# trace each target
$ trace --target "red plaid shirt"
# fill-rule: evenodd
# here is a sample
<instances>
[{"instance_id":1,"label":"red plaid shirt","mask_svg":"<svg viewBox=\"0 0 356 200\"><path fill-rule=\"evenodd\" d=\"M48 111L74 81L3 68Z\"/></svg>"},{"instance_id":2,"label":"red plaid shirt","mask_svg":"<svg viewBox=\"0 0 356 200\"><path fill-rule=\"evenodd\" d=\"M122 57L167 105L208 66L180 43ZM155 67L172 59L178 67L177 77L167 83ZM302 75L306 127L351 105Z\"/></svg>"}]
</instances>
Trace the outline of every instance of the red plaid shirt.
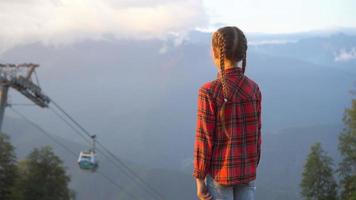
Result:
<instances>
[{"instance_id":1,"label":"red plaid shirt","mask_svg":"<svg viewBox=\"0 0 356 200\"><path fill-rule=\"evenodd\" d=\"M261 93L257 84L242 73L241 68L236 68L225 69L225 75L227 90L227 96L228 102L225 103L225 109L220 109L224 101L221 82L219 78L221 74L217 75L218 79L205 83L199 90L196 129L196 134L194 148L194 168L193 177L204 179L208 173L221 185L230 185L248 183L256 178L256 169L260 160L261 132L261 102L262 98Z\"/></svg>"}]
</instances>

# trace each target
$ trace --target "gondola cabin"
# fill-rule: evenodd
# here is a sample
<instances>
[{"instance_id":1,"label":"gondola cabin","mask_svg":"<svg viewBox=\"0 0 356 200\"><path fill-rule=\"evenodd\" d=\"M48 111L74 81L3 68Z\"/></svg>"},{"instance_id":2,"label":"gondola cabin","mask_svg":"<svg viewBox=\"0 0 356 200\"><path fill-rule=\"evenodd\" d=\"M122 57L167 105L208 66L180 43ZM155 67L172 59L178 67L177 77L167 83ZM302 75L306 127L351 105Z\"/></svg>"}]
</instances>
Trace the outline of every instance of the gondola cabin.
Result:
<instances>
[{"instance_id":1,"label":"gondola cabin","mask_svg":"<svg viewBox=\"0 0 356 200\"><path fill-rule=\"evenodd\" d=\"M97 169L98 165L98 163L96 159L96 155L95 152L91 151L81 151L78 160L79 167L84 170L88 170L95 171Z\"/></svg>"}]
</instances>

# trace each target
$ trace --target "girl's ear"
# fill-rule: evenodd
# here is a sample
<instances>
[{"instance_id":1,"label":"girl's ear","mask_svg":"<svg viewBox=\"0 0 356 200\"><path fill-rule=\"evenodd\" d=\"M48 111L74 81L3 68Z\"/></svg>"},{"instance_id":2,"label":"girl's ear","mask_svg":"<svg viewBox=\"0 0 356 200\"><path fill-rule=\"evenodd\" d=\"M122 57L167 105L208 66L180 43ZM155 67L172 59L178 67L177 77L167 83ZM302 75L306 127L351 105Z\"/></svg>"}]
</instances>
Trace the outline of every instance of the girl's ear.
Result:
<instances>
[{"instance_id":1,"label":"girl's ear","mask_svg":"<svg viewBox=\"0 0 356 200\"><path fill-rule=\"evenodd\" d=\"M218 56L216 50L215 51L213 47L211 47L211 55L212 59L214 62L214 63L218 68L219 65L219 61Z\"/></svg>"},{"instance_id":2,"label":"girl's ear","mask_svg":"<svg viewBox=\"0 0 356 200\"><path fill-rule=\"evenodd\" d=\"M211 47L211 54L214 59L218 59L219 57L217 49L213 47Z\"/></svg>"}]
</instances>

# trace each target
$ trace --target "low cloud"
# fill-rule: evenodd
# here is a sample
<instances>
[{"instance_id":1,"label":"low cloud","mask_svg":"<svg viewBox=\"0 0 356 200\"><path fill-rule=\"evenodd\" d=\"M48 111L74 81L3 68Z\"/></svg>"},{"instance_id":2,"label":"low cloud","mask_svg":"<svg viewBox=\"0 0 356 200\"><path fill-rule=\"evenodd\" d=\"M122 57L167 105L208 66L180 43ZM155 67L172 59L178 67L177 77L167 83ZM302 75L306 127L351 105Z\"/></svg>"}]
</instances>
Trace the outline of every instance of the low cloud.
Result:
<instances>
[{"instance_id":1,"label":"low cloud","mask_svg":"<svg viewBox=\"0 0 356 200\"><path fill-rule=\"evenodd\" d=\"M28 0L24 1L16 0L2 0L0 3L0 20L2 23L0 30L0 52L15 46L39 41L45 44L52 45L58 45L67 44L82 40L89 39L99 40L104 39L110 34L110 37L130 39L145 39L170 37L178 35L178 38L185 33L198 27L205 27L208 23L208 18L204 10L203 4L201 0L176 0L172 1L156 0L123 0L119 1L111 0Z\"/></svg>"},{"instance_id":2,"label":"low cloud","mask_svg":"<svg viewBox=\"0 0 356 200\"><path fill-rule=\"evenodd\" d=\"M264 45L278 45L290 43L294 43L298 41L294 40L256 40L255 41L251 41L250 40L249 45L257 46Z\"/></svg>"},{"instance_id":3,"label":"low cloud","mask_svg":"<svg viewBox=\"0 0 356 200\"><path fill-rule=\"evenodd\" d=\"M356 48L353 48L348 51L344 49L338 50L340 51L336 53L335 58L334 57L335 62L347 62L352 60L356 60Z\"/></svg>"}]
</instances>

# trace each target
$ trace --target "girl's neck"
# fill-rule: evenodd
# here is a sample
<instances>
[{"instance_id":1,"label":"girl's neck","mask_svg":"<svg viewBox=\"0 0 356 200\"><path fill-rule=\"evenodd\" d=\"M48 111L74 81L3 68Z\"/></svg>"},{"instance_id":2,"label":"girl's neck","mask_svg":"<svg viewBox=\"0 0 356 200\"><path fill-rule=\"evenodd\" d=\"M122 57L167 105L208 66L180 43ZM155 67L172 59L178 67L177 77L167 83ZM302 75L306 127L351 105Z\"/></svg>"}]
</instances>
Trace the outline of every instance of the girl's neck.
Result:
<instances>
[{"instance_id":1,"label":"girl's neck","mask_svg":"<svg viewBox=\"0 0 356 200\"><path fill-rule=\"evenodd\" d=\"M224 64L225 65L224 68L227 69L238 67L242 67L242 61L236 62L232 63L234 62L229 61L225 61Z\"/></svg>"}]
</instances>

